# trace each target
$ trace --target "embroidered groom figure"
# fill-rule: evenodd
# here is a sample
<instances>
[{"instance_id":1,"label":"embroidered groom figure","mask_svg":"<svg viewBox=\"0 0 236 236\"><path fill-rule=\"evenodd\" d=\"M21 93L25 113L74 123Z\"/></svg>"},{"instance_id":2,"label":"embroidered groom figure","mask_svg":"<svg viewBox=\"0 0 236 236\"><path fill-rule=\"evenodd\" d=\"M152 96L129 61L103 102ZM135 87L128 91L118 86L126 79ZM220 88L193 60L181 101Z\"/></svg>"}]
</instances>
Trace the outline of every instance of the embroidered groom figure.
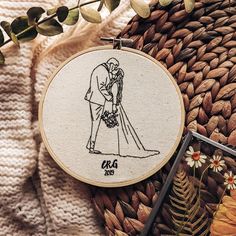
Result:
<instances>
[{"instance_id":1,"label":"embroidered groom figure","mask_svg":"<svg viewBox=\"0 0 236 236\"><path fill-rule=\"evenodd\" d=\"M89 152L94 154L98 154L102 153L98 150L95 150L96 139L100 124L102 115L104 110L104 106L106 101L112 101L112 95L108 92L107 87L110 81L112 75L112 71L117 69L119 65L119 62L114 58L110 58L107 62L99 65L94 69L91 75L89 88L85 96L85 101L86 99L89 103L91 119L91 131L89 139L86 147L89 151Z\"/></svg>"}]
</instances>

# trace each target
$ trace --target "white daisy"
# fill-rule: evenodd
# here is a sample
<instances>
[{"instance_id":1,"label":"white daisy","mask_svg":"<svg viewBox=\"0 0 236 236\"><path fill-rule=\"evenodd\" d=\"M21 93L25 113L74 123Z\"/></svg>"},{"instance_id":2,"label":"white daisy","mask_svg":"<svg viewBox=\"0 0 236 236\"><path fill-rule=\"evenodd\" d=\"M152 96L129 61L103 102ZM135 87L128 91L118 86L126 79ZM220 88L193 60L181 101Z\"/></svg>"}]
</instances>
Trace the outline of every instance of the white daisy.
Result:
<instances>
[{"instance_id":1,"label":"white daisy","mask_svg":"<svg viewBox=\"0 0 236 236\"><path fill-rule=\"evenodd\" d=\"M203 154L199 151L194 151L194 150L192 146L189 146L189 150L186 151L185 155L187 163L190 167L194 167L193 166L197 168L202 166L202 163L205 163L206 161L207 156Z\"/></svg>"},{"instance_id":2,"label":"white daisy","mask_svg":"<svg viewBox=\"0 0 236 236\"><path fill-rule=\"evenodd\" d=\"M230 189L228 190L232 189L232 190L236 189L236 175L233 175L232 171L228 172L230 173L225 173L224 176L225 180L224 184L226 185L227 189Z\"/></svg>"},{"instance_id":3,"label":"white daisy","mask_svg":"<svg viewBox=\"0 0 236 236\"><path fill-rule=\"evenodd\" d=\"M210 159L211 165L210 163L210 168L214 170L212 171L218 172L222 171L224 166L225 166L225 161L223 160L221 160L221 156L219 155L212 155L214 156Z\"/></svg>"}]
</instances>

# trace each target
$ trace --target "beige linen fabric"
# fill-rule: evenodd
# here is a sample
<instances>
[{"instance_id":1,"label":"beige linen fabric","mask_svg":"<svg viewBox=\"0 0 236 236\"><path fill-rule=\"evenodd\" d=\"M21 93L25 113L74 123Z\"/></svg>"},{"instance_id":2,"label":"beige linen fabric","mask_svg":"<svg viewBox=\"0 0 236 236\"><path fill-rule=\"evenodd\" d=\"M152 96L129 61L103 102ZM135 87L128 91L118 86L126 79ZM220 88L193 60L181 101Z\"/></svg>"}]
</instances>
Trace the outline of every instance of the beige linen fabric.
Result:
<instances>
[{"instance_id":1,"label":"beige linen fabric","mask_svg":"<svg viewBox=\"0 0 236 236\"><path fill-rule=\"evenodd\" d=\"M39 100L46 81L51 74L62 62L75 53L89 47L100 45L99 36L116 36L135 13L129 8L129 1L124 0L120 8L107 18L107 12L102 12L105 19L100 25L89 24L81 19L76 27L64 27L65 34L49 38L40 36L34 41L22 44L20 49L11 44L4 47L3 52L6 56L6 65L0 68L0 236L57 235L103 235L102 231L91 204L88 186L83 184L69 176L60 169L49 156L41 140L38 127L37 112ZM0 20L11 21L18 16L24 15L28 8L35 6L41 6L47 9L58 4L75 5L78 1L40 0L9 0L0 0Z\"/></svg>"}]
</instances>

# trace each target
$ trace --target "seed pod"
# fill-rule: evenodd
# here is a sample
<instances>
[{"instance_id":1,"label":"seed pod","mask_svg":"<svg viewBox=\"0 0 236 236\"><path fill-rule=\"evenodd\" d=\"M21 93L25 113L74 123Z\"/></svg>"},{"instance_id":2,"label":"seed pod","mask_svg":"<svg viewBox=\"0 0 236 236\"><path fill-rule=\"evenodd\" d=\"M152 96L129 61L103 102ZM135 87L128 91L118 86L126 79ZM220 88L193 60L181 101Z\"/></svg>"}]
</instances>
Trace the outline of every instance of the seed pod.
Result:
<instances>
[{"instance_id":1,"label":"seed pod","mask_svg":"<svg viewBox=\"0 0 236 236\"><path fill-rule=\"evenodd\" d=\"M144 224L137 220L132 218L127 218L127 219L131 224L133 227L137 232L141 232L143 230L144 226Z\"/></svg>"},{"instance_id":2,"label":"seed pod","mask_svg":"<svg viewBox=\"0 0 236 236\"><path fill-rule=\"evenodd\" d=\"M125 215L126 216L136 218L136 212L133 208L132 206L127 203L123 201L119 201L120 204L123 211Z\"/></svg>"},{"instance_id":3,"label":"seed pod","mask_svg":"<svg viewBox=\"0 0 236 236\"><path fill-rule=\"evenodd\" d=\"M104 214L106 224L108 228L112 231L114 231L114 226L110 218L107 213L106 211Z\"/></svg>"},{"instance_id":4,"label":"seed pod","mask_svg":"<svg viewBox=\"0 0 236 236\"><path fill-rule=\"evenodd\" d=\"M230 133L234 130L236 129L236 113L235 113L233 114L232 114L228 121L227 128L229 132Z\"/></svg>"},{"instance_id":5,"label":"seed pod","mask_svg":"<svg viewBox=\"0 0 236 236\"><path fill-rule=\"evenodd\" d=\"M228 69L226 68L217 68L213 70L212 70L208 73L206 78L209 79L220 77L227 73L228 71Z\"/></svg>"},{"instance_id":6,"label":"seed pod","mask_svg":"<svg viewBox=\"0 0 236 236\"><path fill-rule=\"evenodd\" d=\"M174 58L172 54L173 53L169 53L169 54L166 59L166 62L167 68L171 67L174 63Z\"/></svg>"},{"instance_id":7,"label":"seed pod","mask_svg":"<svg viewBox=\"0 0 236 236\"><path fill-rule=\"evenodd\" d=\"M154 195L155 193L155 187L151 181L147 183L146 190L146 194L150 200Z\"/></svg>"},{"instance_id":8,"label":"seed pod","mask_svg":"<svg viewBox=\"0 0 236 236\"><path fill-rule=\"evenodd\" d=\"M117 230L115 230L115 236L127 236L129 235L121 231Z\"/></svg>"},{"instance_id":9,"label":"seed pod","mask_svg":"<svg viewBox=\"0 0 236 236\"><path fill-rule=\"evenodd\" d=\"M220 84L217 80L212 87L211 92L212 95L212 99L215 100L215 98L217 95L220 89Z\"/></svg>"},{"instance_id":10,"label":"seed pod","mask_svg":"<svg viewBox=\"0 0 236 236\"><path fill-rule=\"evenodd\" d=\"M227 83L228 81L228 77L229 73L226 73L225 75L221 77L219 81L220 83L220 87L224 87Z\"/></svg>"},{"instance_id":11,"label":"seed pod","mask_svg":"<svg viewBox=\"0 0 236 236\"><path fill-rule=\"evenodd\" d=\"M122 230L122 228L119 221L115 215L111 212L108 210L106 210L104 216L105 214L105 218L106 218L106 214L107 215L112 223L116 229L121 230Z\"/></svg>"},{"instance_id":12,"label":"seed pod","mask_svg":"<svg viewBox=\"0 0 236 236\"><path fill-rule=\"evenodd\" d=\"M229 73L229 79L230 79L236 75L236 63L231 69ZM234 61L234 63L235 63L235 62Z\"/></svg>"},{"instance_id":13,"label":"seed pod","mask_svg":"<svg viewBox=\"0 0 236 236\"><path fill-rule=\"evenodd\" d=\"M193 71L201 71L207 64L207 63L203 61L199 61L195 63L192 68Z\"/></svg>"},{"instance_id":14,"label":"seed pod","mask_svg":"<svg viewBox=\"0 0 236 236\"><path fill-rule=\"evenodd\" d=\"M156 56L156 60L163 60L167 57L170 52L170 50L166 48L161 49L159 52L158 52Z\"/></svg>"},{"instance_id":15,"label":"seed pod","mask_svg":"<svg viewBox=\"0 0 236 236\"><path fill-rule=\"evenodd\" d=\"M183 64L183 66L181 67L179 72L178 75L177 83L180 84L184 81L186 75L187 65L188 64Z\"/></svg>"},{"instance_id":16,"label":"seed pod","mask_svg":"<svg viewBox=\"0 0 236 236\"><path fill-rule=\"evenodd\" d=\"M187 19L188 14L185 10L182 10L178 11L173 14L169 17L169 21L172 22L179 22L183 21L186 17Z\"/></svg>"},{"instance_id":17,"label":"seed pod","mask_svg":"<svg viewBox=\"0 0 236 236\"><path fill-rule=\"evenodd\" d=\"M223 144L227 144L228 142L228 138L224 135L220 133L219 134L219 141Z\"/></svg>"},{"instance_id":18,"label":"seed pod","mask_svg":"<svg viewBox=\"0 0 236 236\"><path fill-rule=\"evenodd\" d=\"M227 123L225 119L222 115L218 115L219 120L218 125L218 127L222 130L227 127L226 126Z\"/></svg>"},{"instance_id":19,"label":"seed pod","mask_svg":"<svg viewBox=\"0 0 236 236\"><path fill-rule=\"evenodd\" d=\"M178 70L182 67L183 63L184 62L179 62L175 64L168 69L171 74L173 75L178 71L180 71Z\"/></svg>"},{"instance_id":20,"label":"seed pod","mask_svg":"<svg viewBox=\"0 0 236 236\"><path fill-rule=\"evenodd\" d=\"M202 72L198 72L195 77L193 82L194 88L198 87L201 83L203 79L203 73Z\"/></svg>"},{"instance_id":21,"label":"seed pod","mask_svg":"<svg viewBox=\"0 0 236 236\"><path fill-rule=\"evenodd\" d=\"M219 62L219 58L214 58L214 59L210 61L210 68L213 69L214 69L218 66Z\"/></svg>"},{"instance_id":22,"label":"seed pod","mask_svg":"<svg viewBox=\"0 0 236 236\"><path fill-rule=\"evenodd\" d=\"M207 123L209 119L207 115L204 110L204 108L203 110L201 106L199 109L198 117L198 121L199 123L204 125L205 124Z\"/></svg>"},{"instance_id":23,"label":"seed pod","mask_svg":"<svg viewBox=\"0 0 236 236\"><path fill-rule=\"evenodd\" d=\"M120 201L117 201L115 209L115 213L117 217L120 222L124 222L123 221L125 217L124 218L124 213L119 202Z\"/></svg>"},{"instance_id":24,"label":"seed pod","mask_svg":"<svg viewBox=\"0 0 236 236\"><path fill-rule=\"evenodd\" d=\"M228 84L222 88L220 90L216 98L216 100L218 100L222 98L224 99L232 96L236 93L236 83L230 83L232 84Z\"/></svg>"},{"instance_id":25,"label":"seed pod","mask_svg":"<svg viewBox=\"0 0 236 236\"><path fill-rule=\"evenodd\" d=\"M137 192L134 192L131 199L131 205L135 211L137 211L140 203L140 200L139 200Z\"/></svg>"},{"instance_id":26,"label":"seed pod","mask_svg":"<svg viewBox=\"0 0 236 236\"><path fill-rule=\"evenodd\" d=\"M147 220L149 216L152 209L153 208L148 207L141 203L139 206L137 213L138 219L138 220L144 224Z\"/></svg>"},{"instance_id":27,"label":"seed pod","mask_svg":"<svg viewBox=\"0 0 236 236\"><path fill-rule=\"evenodd\" d=\"M134 228L130 222L126 217L124 221L123 220L123 225L125 232L129 235L136 235L136 232Z\"/></svg>"},{"instance_id":28,"label":"seed pod","mask_svg":"<svg viewBox=\"0 0 236 236\"><path fill-rule=\"evenodd\" d=\"M228 60L219 65L220 68L224 68L225 67L229 68L233 67L234 64L230 61Z\"/></svg>"},{"instance_id":29,"label":"seed pod","mask_svg":"<svg viewBox=\"0 0 236 236\"><path fill-rule=\"evenodd\" d=\"M191 122L190 122L187 127L188 130L196 132L197 130L197 121L195 120Z\"/></svg>"},{"instance_id":30,"label":"seed pod","mask_svg":"<svg viewBox=\"0 0 236 236\"><path fill-rule=\"evenodd\" d=\"M211 92L207 92L203 100L203 106L204 110L208 113L210 113L212 109L212 97Z\"/></svg>"},{"instance_id":31,"label":"seed pod","mask_svg":"<svg viewBox=\"0 0 236 236\"><path fill-rule=\"evenodd\" d=\"M183 44L181 40L177 45L174 46L172 51L175 58L176 57L179 55L179 54L183 46Z\"/></svg>"},{"instance_id":32,"label":"seed pod","mask_svg":"<svg viewBox=\"0 0 236 236\"><path fill-rule=\"evenodd\" d=\"M220 36L218 37L217 37L210 41L207 46L207 51L209 51L218 46L221 42L222 41L222 37Z\"/></svg>"},{"instance_id":33,"label":"seed pod","mask_svg":"<svg viewBox=\"0 0 236 236\"><path fill-rule=\"evenodd\" d=\"M98 217L101 217L101 219L104 219L104 215L103 212L97 204L94 198L92 200L96 213L100 216Z\"/></svg>"},{"instance_id":34,"label":"seed pod","mask_svg":"<svg viewBox=\"0 0 236 236\"><path fill-rule=\"evenodd\" d=\"M225 102L224 100L220 100L216 102L215 102L212 107L211 114L212 115L219 114L217 113L221 112L224 106Z\"/></svg>"},{"instance_id":35,"label":"seed pod","mask_svg":"<svg viewBox=\"0 0 236 236\"><path fill-rule=\"evenodd\" d=\"M188 56L188 60L189 59L187 63L189 69L190 68L193 66L197 59L197 56L195 55L195 51L192 51L191 56Z\"/></svg>"},{"instance_id":36,"label":"seed pod","mask_svg":"<svg viewBox=\"0 0 236 236\"><path fill-rule=\"evenodd\" d=\"M145 194L140 191L137 191L138 196L141 202L146 205L148 206L150 204L150 200L149 199Z\"/></svg>"},{"instance_id":37,"label":"seed pod","mask_svg":"<svg viewBox=\"0 0 236 236\"><path fill-rule=\"evenodd\" d=\"M226 101L222 110L222 114L226 120L228 118L231 116L231 105L230 101Z\"/></svg>"},{"instance_id":38,"label":"seed pod","mask_svg":"<svg viewBox=\"0 0 236 236\"><path fill-rule=\"evenodd\" d=\"M110 199L109 198L106 194L101 192L101 198L105 207L112 212L114 212L114 208L112 204Z\"/></svg>"},{"instance_id":39,"label":"seed pod","mask_svg":"<svg viewBox=\"0 0 236 236\"><path fill-rule=\"evenodd\" d=\"M105 230L106 236L114 236L114 233L106 226L105 225ZM67 231L67 233L68 233L68 232ZM76 233L77 233L77 232L76 231Z\"/></svg>"},{"instance_id":40,"label":"seed pod","mask_svg":"<svg viewBox=\"0 0 236 236\"><path fill-rule=\"evenodd\" d=\"M234 29L233 28L228 26L223 26L225 27L219 27L215 29L215 31L220 33L224 35L230 34L230 33L234 32Z\"/></svg>"},{"instance_id":41,"label":"seed pod","mask_svg":"<svg viewBox=\"0 0 236 236\"><path fill-rule=\"evenodd\" d=\"M236 130L234 130L234 132L233 130L228 138L228 144L234 146L236 146Z\"/></svg>"},{"instance_id":42,"label":"seed pod","mask_svg":"<svg viewBox=\"0 0 236 236\"><path fill-rule=\"evenodd\" d=\"M199 124L197 124L197 131L202 135L207 137L208 136L207 133L206 128L203 126Z\"/></svg>"},{"instance_id":43,"label":"seed pod","mask_svg":"<svg viewBox=\"0 0 236 236\"><path fill-rule=\"evenodd\" d=\"M209 90L210 90L215 82L215 80L213 79L206 79L208 80L204 80L196 89L195 92L196 94L208 91Z\"/></svg>"},{"instance_id":44,"label":"seed pod","mask_svg":"<svg viewBox=\"0 0 236 236\"><path fill-rule=\"evenodd\" d=\"M187 86L186 92L189 98L192 98L194 95L194 88L193 83L189 83L188 88Z\"/></svg>"},{"instance_id":45,"label":"seed pod","mask_svg":"<svg viewBox=\"0 0 236 236\"><path fill-rule=\"evenodd\" d=\"M216 116L212 116L209 121L206 127L207 131L209 135L215 130L218 124L219 120L220 119Z\"/></svg>"},{"instance_id":46,"label":"seed pod","mask_svg":"<svg viewBox=\"0 0 236 236\"><path fill-rule=\"evenodd\" d=\"M187 124L188 124L197 118L199 111L199 107L197 107L195 108L188 113L187 116Z\"/></svg>"},{"instance_id":47,"label":"seed pod","mask_svg":"<svg viewBox=\"0 0 236 236\"><path fill-rule=\"evenodd\" d=\"M211 139L216 142L219 142L220 140L220 134L218 129L216 129L211 133L210 138Z\"/></svg>"},{"instance_id":48,"label":"seed pod","mask_svg":"<svg viewBox=\"0 0 236 236\"><path fill-rule=\"evenodd\" d=\"M193 72L189 72L185 73L184 81L187 81L185 82L190 81L191 81L195 78L196 72L192 71Z\"/></svg>"},{"instance_id":49,"label":"seed pod","mask_svg":"<svg viewBox=\"0 0 236 236\"><path fill-rule=\"evenodd\" d=\"M192 110L192 109L201 105L205 94L203 92L202 94L198 94L198 95L194 97L190 103L190 105L189 109Z\"/></svg>"},{"instance_id":50,"label":"seed pod","mask_svg":"<svg viewBox=\"0 0 236 236\"><path fill-rule=\"evenodd\" d=\"M158 194L156 192L152 199L152 206L155 204L158 198Z\"/></svg>"},{"instance_id":51,"label":"seed pod","mask_svg":"<svg viewBox=\"0 0 236 236\"><path fill-rule=\"evenodd\" d=\"M118 193L117 193L120 199L121 200L125 202L129 202L129 197L122 188L117 189Z\"/></svg>"}]
</instances>

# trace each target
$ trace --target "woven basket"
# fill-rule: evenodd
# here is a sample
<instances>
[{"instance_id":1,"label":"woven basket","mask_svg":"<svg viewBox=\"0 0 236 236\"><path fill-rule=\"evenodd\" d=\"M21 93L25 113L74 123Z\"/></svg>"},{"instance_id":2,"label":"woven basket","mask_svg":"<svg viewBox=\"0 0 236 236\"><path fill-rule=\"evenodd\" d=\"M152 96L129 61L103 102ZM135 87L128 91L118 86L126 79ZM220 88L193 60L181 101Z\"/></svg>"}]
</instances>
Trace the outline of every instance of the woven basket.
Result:
<instances>
[{"instance_id":1,"label":"woven basket","mask_svg":"<svg viewBox=\"0 0 236 236\"><path fill-rule=\"evenodd\" d=\"M155 58L163 64L174 77L182 93L186 114L185 130L190 129L221 143L236 146L236 31L236 0L201 0L196 2L194 11L190 14L185 12L183 1L175 0L167 7L162 7L158 4L152 7L151 16L147 19L143 19L137 16L133 18L123 31L120 36L134 39L134 48L141 50ZM94 206L104 223L107 235L137 235L142 228L149 214L161 188L171 167L170 162L160 171L149 179L135 185L123 188L111 189L92 188ZM236 171L236 162L231 159L229 165ZM153 229L153 235L160 235L160 224L159 228ZM216 187L214 190L219 196L222 189ZM211 178L217 185L217 179ZM164 217L167 212L161 212Z\"/></svg>"}]
</instances>

